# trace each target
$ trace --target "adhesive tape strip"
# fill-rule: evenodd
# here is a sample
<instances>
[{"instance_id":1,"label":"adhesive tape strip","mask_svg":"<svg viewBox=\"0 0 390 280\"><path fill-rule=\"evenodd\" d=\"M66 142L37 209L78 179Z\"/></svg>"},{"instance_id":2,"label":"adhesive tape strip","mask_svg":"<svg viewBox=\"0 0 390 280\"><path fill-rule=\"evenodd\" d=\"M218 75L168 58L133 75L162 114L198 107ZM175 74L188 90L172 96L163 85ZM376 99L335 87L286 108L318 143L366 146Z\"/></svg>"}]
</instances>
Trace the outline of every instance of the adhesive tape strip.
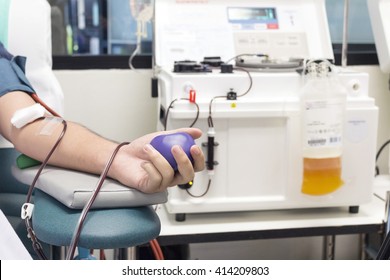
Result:
<instances>
[{"instance_id":1,"label":"adhesive tape strip","mask_svg":"<svg viewBox=\"0 0 390 280\"><path fill-rule=\"evenodd\" d=\"M44 135L48 136L52 134L57 126L62 123L63 120L61 118L55 117L49 116L51 117L46 117L43 122L43 126L41 129L39 133L39 135Z\"/></svg>"},{"instance_id":2,"label":"adhesive tape strip","mask_svg":"<svg viewBox=\"0 0 390 280\"><path fill-rule=\"evenodd\" d=\"M16 111L11 119L11 123L17 128L21 128L25 126L25 125L34 121L39 118L44 116L45 112L45 108L38 103L35 104L29 107L21 109Z\"/></svg>"}]
</instances>

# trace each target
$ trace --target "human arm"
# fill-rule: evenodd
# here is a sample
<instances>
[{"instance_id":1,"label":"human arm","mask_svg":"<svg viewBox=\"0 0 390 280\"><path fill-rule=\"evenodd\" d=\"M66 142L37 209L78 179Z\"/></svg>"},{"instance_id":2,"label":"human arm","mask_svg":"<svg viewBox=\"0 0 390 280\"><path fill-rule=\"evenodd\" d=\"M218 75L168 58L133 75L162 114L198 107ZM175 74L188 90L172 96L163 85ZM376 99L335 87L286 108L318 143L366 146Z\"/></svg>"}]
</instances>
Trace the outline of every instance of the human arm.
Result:
<instances>
[{"instance_id":1,"label":"human arm","mask_svg":"<svg viewBox=\"0 0 390 280\"><path fill-rule=\"evenodd\" d=\"M193 179L195 172L204 169L204 156L199 147L195 146L191 147L191 154L194 160L193 166L185 153L177 146L173 148L173 153L178 165L178 172L174 172L168 162L152 147L148 145L153 137L161 133L152 133L134 140L128 145L122 147L117 154L108 174L108 176L113 178L128 186L136 188L146 193L150 193L164 190L168 187L187 182ZM50 164L91 173L100 174L104 168L108 159L118 144L97 135L81 125L68 121L67 130L63 139L49 161ZM29 107L36 102L24 92L17 91L8 93L0 98L0 133L15 145L16 149L31 157L42 161L56 142L63 128L58 124L48 136L40 133L47 120L38 120L20 129L15 128L10 121L14 113L19 109ZM201 136L201 130L188 128L179 131L186 131L195 139Z\"/></svg>"}]
</instances>

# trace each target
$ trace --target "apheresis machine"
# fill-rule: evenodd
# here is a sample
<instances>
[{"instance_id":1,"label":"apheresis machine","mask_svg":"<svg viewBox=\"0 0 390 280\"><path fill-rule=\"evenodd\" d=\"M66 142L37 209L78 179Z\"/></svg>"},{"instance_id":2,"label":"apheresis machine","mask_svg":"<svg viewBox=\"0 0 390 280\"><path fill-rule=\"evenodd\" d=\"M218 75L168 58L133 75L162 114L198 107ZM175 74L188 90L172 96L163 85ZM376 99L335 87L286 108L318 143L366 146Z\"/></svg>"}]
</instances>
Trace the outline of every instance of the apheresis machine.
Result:
<instances>
[{"instance_id":1,"label":"apheresis machine","mask_svg":"<svg viewBox=\"0 0 390 280\"><path fill-rule=\"evenodd\" d=\"M374 176L378 118L378 110L373 99L368 96L369 77L367 73L353 72L344 67L335 67L332 63L334 59L325 8L325 0L247 0L243 1L223 0L160 0L155 2L155 68L159 87L158 98L158 130L168 130L187 126L199 127L203 132L202 138L197 140L197 144L202 147L206 158L206 169L196 174L194 181L170 189L166 206L168 212L183 220L186 214L218 212L330 207L346 207L352 212L357 212L360 204L370 201Z\"/></svg>"}]
</instances>

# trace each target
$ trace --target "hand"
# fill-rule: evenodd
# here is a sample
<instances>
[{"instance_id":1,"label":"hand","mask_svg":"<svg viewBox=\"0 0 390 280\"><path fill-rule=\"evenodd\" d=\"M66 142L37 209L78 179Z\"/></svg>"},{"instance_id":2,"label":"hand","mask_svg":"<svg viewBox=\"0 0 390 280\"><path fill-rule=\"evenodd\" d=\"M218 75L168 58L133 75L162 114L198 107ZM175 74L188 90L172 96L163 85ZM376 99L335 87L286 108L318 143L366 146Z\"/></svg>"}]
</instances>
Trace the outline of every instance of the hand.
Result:
<instances>
[{"instance_id":1,"label":"hand","mask_svg":"<svg viewBox=\"0 0 390 280\"><path fill-rule=\"evenodd\" d=\"M192 128L184 128L176 130L152 133L141 137L135 140L128 145L122 147L118 153L109 172L109 176L114 178L126 185L137 189L145 193L151 193L164 191L169 187L181 184L187 183L193 179L196 172L203 170L205 166L205 159L203 153L199 147L195 145L191 147L190 151L194 161L193 165L180 146L173 146L172 152L178 165L178 172L174 171L166 159L155 149L149 144L154 137L161 134L168 134L176 132L187 132L195 139L199 138L203 133L198 129Z\"/></svg>"}]
</instances>

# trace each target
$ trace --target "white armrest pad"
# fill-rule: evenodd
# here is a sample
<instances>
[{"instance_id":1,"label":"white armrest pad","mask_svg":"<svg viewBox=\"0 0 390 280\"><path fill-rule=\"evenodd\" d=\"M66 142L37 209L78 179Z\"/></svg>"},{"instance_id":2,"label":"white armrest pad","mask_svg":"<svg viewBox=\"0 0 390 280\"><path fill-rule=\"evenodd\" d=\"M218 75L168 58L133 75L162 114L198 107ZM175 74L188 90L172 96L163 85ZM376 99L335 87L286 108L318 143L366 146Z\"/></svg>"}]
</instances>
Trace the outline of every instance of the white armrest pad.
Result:
<instances>
[{"instance_id":1,"label":"white armrest pad","mask_svg":"<svg viewBox=\"0 0 390 280\"><path fill-rule=\"evenodd\" d=\"M100 176L64 169L48 166L42 172L37 182L35 187L43 191L70 208L77 209L82 209L92 195ZM108 208L133 207L166 203L167 199L167 192L151 194L146 194L134 189L125 186L112 179L106 179L95 201L91 208ZM38 167L35 167L22 170L15 166L12 166L12 172L16 179L25 184L30 185L38 171Z\"/></svg>"}]
</instances>

